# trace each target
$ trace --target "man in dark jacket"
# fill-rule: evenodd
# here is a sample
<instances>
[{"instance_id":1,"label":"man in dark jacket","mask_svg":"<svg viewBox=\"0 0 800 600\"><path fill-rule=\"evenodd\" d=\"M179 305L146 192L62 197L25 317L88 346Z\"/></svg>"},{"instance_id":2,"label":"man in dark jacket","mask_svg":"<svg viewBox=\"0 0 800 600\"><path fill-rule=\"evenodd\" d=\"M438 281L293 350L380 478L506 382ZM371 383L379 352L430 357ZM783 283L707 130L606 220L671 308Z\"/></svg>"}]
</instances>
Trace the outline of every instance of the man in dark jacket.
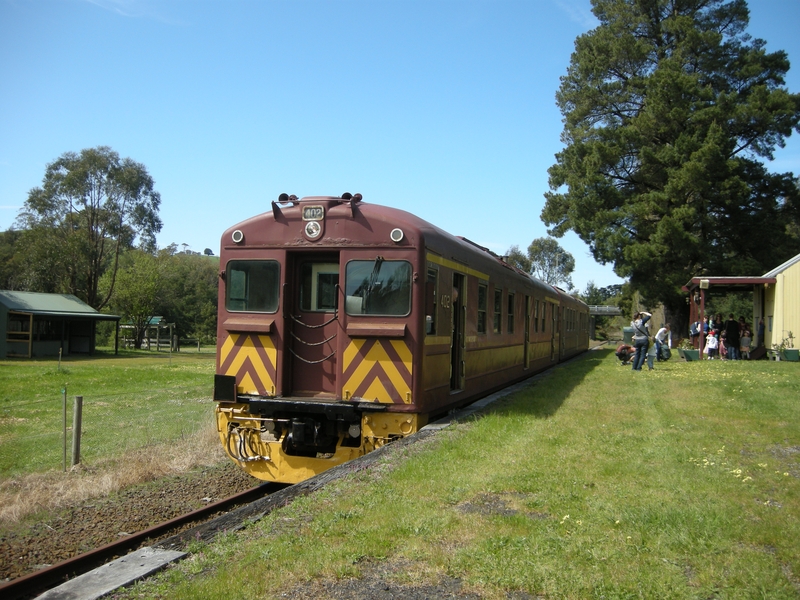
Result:
<instances>
[{"instance_id":1,"label":"man in dark jacket","mask_svg":"<svg viewBox=\"0 0 800 600\"><path fill-rule=\"evenodd\" d=\"M728 353L728 360L739 360L739 349L740 339L739 326L738 322L734 319L734 315L731 313L725 324L725 342Z\"/></svg>"}]
</instances>

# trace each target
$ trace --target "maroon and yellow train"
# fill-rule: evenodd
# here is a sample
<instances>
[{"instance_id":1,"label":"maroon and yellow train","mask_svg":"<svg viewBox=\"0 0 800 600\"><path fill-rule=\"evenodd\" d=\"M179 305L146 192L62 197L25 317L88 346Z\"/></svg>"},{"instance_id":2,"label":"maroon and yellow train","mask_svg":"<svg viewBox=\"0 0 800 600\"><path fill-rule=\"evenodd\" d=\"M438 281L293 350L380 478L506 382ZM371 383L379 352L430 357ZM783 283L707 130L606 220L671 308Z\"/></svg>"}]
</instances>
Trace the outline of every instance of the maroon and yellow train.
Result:
<instances>
[{"instance_id":1,"label":"maroon and yellow train","mask_svg":"<svg viewBox=\"0 0 800 600\"><path fill-rule=\"evenodd\" d=\"M217 359L214 394L219 435L227 453L249 473L262 480L295 483L419 430L432 418L549 367L588 348L589 307L558 289L534 279L471 241L451 235L405 211L361 202L361 195L298 198L282 194L271 210L228 229L222 236Z\"/></svg>"}]
</instances>

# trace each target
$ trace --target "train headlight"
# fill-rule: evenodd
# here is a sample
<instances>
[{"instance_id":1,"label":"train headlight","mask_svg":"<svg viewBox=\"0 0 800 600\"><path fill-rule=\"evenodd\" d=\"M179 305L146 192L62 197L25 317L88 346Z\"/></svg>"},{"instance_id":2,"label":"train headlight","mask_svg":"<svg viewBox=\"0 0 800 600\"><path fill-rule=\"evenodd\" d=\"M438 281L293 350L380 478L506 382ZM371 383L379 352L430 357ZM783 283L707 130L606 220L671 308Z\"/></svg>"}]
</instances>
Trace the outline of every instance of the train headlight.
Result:
<instances>
[{"instance_id":1,"label":"train headlight","mask_svg":"<svg viewBox=\"0 0 800 600\"><path fill-rule=\"evenodd\" d=\"M233 241L233 242L238 244L242 242L244 238L244 233L240 230L236 230L232 233L231 237Z\"/></svg>"},{"instance_id":2,"label":"train headlight","mask_svg":"<svg viewBox=\"0 0 800 600\"><path fill-rule=\"evenodd\" d=\"M348 433L350 437L355 438L359 437L361 433L361 429L359 425L357 424L351 424L348 430Z\"/></svg>"},{"instance_id":3,"label":"train headlight","mask_svg":"<svg viewBox=\"0 0 800 600\"><path fill-rule=\"evenodd\" d=\"M398 228L394 228L390 233L390 237L393 242L397 243L401 242L404 238L404 232Z\"/></svg>"}]
</instances>

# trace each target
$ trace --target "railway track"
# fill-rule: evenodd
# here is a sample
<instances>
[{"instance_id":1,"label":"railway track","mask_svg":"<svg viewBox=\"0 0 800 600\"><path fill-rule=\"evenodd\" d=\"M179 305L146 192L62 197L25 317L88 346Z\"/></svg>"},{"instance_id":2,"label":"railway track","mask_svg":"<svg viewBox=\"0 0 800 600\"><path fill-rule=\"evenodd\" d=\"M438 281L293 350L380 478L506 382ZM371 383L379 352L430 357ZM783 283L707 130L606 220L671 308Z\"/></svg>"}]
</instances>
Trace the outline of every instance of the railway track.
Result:
<instances>
[{"instance_id":1,"label":"railway track","mask_svg":"<svg viewBox=\"0 0 800 600\"><path fill-rule=\"evenodd\" d=\"M280 484L264 484L237 494L130 535L90 551L0 585L0 597L7 600L31 598L68 580L96 568L110 560L142 546L145 542L162 538L171 533L179 531L199 522L207 521L211 516L251 502L286 487Z\"/></svg>"},{"instance_id":2,"label":"railway track","mask_svg":"<svg viewBox=\"0 0 800 600\"><path fill-rule=\"evenodd\" d=\"M269 483L250 489L170 520L91 551L0 585L0 596L5 600L23 600L34 597L84 573L88 572L129 551L140 547L147 541L156 540L152 547L162 550L174 550L182 548L190 541L209 541L222 531L235 531L248 522L255 521L274 509L290 503L294 498L312 493L329 483L348 474L366 469L381 460L386 454L434 436L438 430L446 427L454 420L462 419L482 409L496 400L526 386L532 381L539 378L540 374L531 379L509 386L431 424L414 434L388 444L352 461L332 468L307 480L293 485ZM207 517L220 512L225 513L212 519ZM199 521L205 521L196 525L188 526ZM166 535L171 532L176 532L171 536Z\"/></svg>"}]
</instances>

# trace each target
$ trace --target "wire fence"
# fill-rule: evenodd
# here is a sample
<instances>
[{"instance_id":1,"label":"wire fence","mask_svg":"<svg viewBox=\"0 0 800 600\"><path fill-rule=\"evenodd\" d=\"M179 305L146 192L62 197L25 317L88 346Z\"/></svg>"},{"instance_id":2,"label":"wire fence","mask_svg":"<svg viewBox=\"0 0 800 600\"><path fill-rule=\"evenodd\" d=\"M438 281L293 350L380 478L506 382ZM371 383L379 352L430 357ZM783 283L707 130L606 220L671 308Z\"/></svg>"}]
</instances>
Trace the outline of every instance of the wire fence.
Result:
<instances>
[{"instance_id":1,"label":"wire fence","mask_svg":"<svg viewBox=\"0 0 800 600\"><path fill-rule=\"evenodd\" d=\"M141 447L172 443L176 452L191 451L187 440L214 422L211 390L206 385L95 396L83 396L80 447L81 460L89 462L118 456ZM0 410L0 476L6 477L18 474L62 468L64 459L64 439L67 446L67 468L71 460L74 395L68 395L66 405L66 432L65 427L64 395L50 399L4 404Z\"/></svg>"}]
</instances>

